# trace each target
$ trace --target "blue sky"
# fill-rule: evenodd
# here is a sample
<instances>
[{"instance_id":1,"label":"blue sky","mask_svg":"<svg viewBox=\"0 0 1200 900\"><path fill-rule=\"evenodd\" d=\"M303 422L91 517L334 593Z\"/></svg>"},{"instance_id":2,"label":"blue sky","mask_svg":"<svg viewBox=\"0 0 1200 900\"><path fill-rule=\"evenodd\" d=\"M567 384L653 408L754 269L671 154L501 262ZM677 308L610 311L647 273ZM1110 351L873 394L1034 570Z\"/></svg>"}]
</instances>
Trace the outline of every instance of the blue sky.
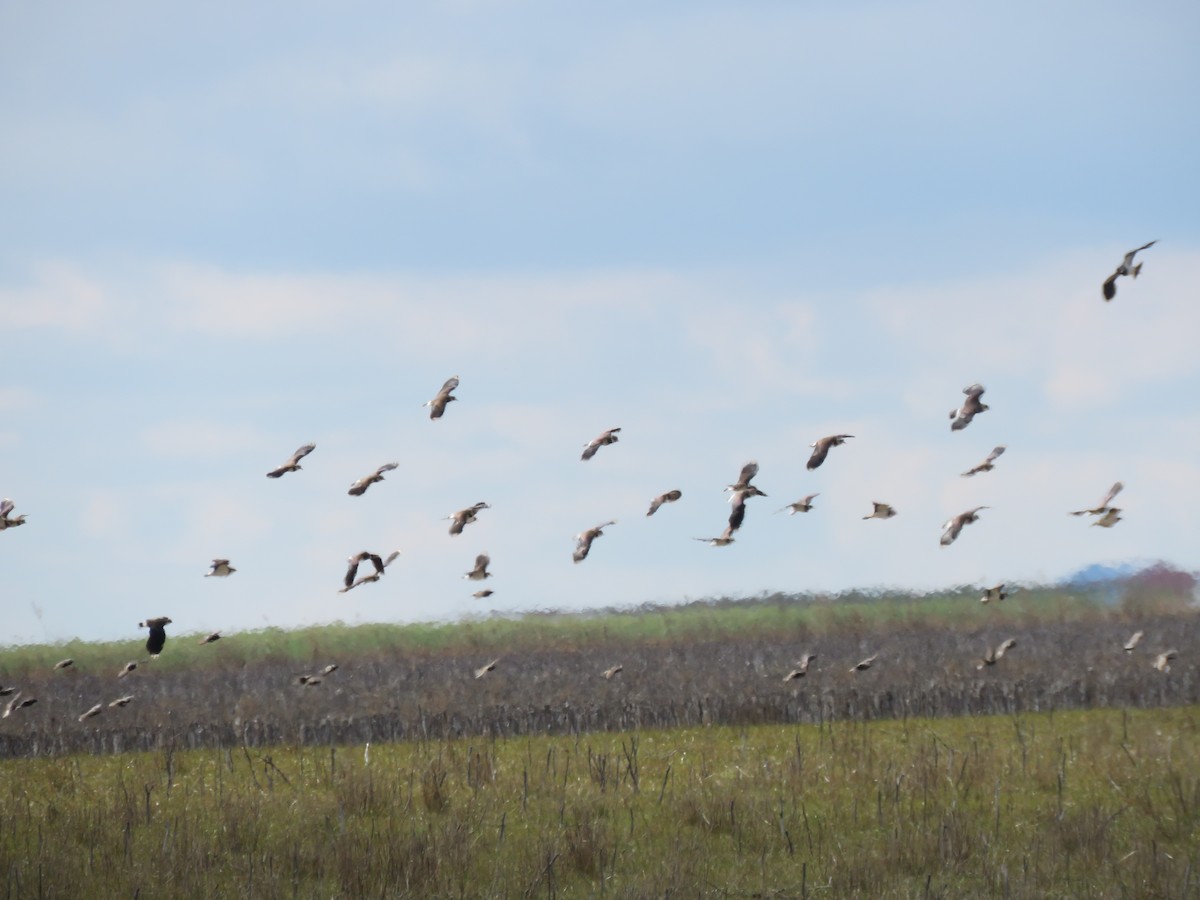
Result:
<instances>
[{"instance_id":1,"label":"blue sky","mask_svg":"<svg viewBox=\"0 0 1200 900\"><path fill-rule=\"evenodd\" d=\"M143 2L0 5L0 336L0 487L29 525L0 533L6 642L124 638L144 616L171 615L180 631L460 617L471 613L660 602L727 594L1055 579L1089 562L1146 557L1200 568L1193 511L1199 491L1200 177L1197 170L1200 9L1189 3L1016 3L987 9L954 3L462 3L433 4L211 4L181 10ZM767 499L753 501L734 546L717 549L691 539L719 534L729 512L722 489L753 458ZM346 557L361 549L403 552L382 582L338 595ZM1154 238L1142 276L1105 305L1099 287L1127 250ZM1120 478L1125 521L1106 531L1064 513L1095 502ZM990 410L953 435L946 415L971 381L985 383ZM462 577L478 552L491 553L495 596L480 604ZM937 544L945 518L981 503L992 507L948 549ZM839 431L857 435L813 473L804 468L812 440ZM460 399L435 423L420 406L454 373ZM576 532L617 518L582 565L570 562ZM442 517L482 499L494 507L454 539ZM273 481L263 475L308 440L318 444L301 471ZM345 494L350 483L390 460L401 465L359 499ZM622 440L582 464L581 444L616 425ZM1009 446L991 474L959 478L997 443ZM809 492L821 492L813 512L792 518L773 511ZM229 557L239 571L228 580L201 577L212 557ZM649 498L674 487L685 497L647 520ZM895 520L863 522L873 499L898 507Z\"/></svg>"}]
</instances>

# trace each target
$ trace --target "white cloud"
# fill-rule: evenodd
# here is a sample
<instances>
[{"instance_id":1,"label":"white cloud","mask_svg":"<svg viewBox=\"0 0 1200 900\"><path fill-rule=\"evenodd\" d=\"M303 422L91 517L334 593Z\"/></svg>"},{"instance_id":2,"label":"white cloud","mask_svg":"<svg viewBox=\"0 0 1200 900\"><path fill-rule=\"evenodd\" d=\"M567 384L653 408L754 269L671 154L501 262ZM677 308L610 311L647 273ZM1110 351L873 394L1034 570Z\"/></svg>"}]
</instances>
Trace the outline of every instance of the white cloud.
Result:
<instances>
[{"instance_id":1,"label":"white cloud","mask_svg":"<svg viewBox=\"0 0 1200 900\"><path fill-rule=\"evenodd\" d=\"M55 328L79 331L99 326L112 314L113 304L110 294L102 282L83 274L74 264L47 261L33 266L29 283L18 287L0 287L0 328L10 333L27 328Z\"/></svg>"}]
</instances>

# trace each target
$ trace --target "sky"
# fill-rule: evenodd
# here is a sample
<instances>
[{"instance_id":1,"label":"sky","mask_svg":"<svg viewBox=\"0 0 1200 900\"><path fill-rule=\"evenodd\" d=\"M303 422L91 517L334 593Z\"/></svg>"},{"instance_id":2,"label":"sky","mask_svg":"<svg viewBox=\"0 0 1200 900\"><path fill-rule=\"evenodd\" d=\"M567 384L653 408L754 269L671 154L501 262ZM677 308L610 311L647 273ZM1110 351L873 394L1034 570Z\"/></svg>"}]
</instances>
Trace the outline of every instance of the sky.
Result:
<instances>
[{"instance_id":1,"label":"sky","mask_svg":"<svg viewBox=\"0 0 1200 900\"><path fill-rule=\"evenodd\" d=\"M1200 490L1200 222L1199 7L1193 3L1035 2L553 2L89 4L0 4L0 491L29 522L0 533L0 644L132 638L144 617L170 615L177 633L345 622L399 622L791 592L1055 581L1092 562L1162 559L1200 569L1195 510ZM730 514L723 488L753 459L760 489L732 546L709 547ZM402 551L380 582L338 594L348 555ZM1109 530L1065 513L1096 502L1119 479L1124 520ZM1099 289L1126 251L1153 239L1140 279L1122 278L1110 304ZM947 417L970 383L984 383L989 410L955 433ZM835 432L856 435L813 472L804 468L812 441ZM981 504L990 507L948 548L938 542L946 518ZM421 406L454 374L458 399L437 422ZM571 562L577 532L615 518L582 564ZM479 552L492 557L487 601L463 577ZM481 500L492 506L455 538L443 517ZM360 498L346 495L351 482L392 460L400 465ZM318 445L298 473L263 477L308 441ZM582 444L616 426L621 440L582 463ZM1008 448L991 473L960 477L999 444ZM821 494L807 515L776 512L808 492ZM673 488L684 496L647 519L649 499ZM890 521L862 521L876 499L899 510ZM202 577L217 556L238 568L230 578Z\"/></svg>"}]
</instances>

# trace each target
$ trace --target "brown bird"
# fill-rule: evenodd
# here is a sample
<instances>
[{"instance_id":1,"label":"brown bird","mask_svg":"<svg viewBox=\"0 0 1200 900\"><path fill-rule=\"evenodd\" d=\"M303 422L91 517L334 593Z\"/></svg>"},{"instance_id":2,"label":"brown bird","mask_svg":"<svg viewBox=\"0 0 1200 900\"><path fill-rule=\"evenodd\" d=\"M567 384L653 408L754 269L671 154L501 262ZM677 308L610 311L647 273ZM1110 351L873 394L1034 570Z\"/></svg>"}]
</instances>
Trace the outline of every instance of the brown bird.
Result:
<instances>
[{"instance_id":1,"label":"brown bird","mask_svg":"<svg viewBox=\"0 0 1200 900\"><path fill-rule=\"evenodd\" d=\"M862 517L864 520L874 518L883 519L887 519L897 515L897 511L889 504L872 501L874 509L870 515Z\"/></svg>"},{"instance_id":2,"label":"brown bird","mask_svg":"<svg viewBox=\"0 0 1200 900\"><path fill-rule=\"evenodd\" d=\"M135 661L131 661L126 663L122 669L118 672L117 677L122 678L135 671L138 667L138 663Z\"/></svg>"},{"instance_id":3,"label":"brown bird","mask_svg":"<svg viewBox=\"0 0 1200 900\"><path fill-rule=\"evenodd\" d=\"M17 710L29 707L37 703L37 699L31 697L22 699L22 692L18 691L12 698L5 710L3 714L0 718L6 718L13 714Z\"/></svg>"},{"instance_id":4,"label":"brown bird","mask_svg":"<svg viewBox=\"0 0 1200 900\"><path fill-rule=\"evenodd\" d=\"M813 451L807 463L807 470L813 470L819 467L825 460L831 447L840 446L846 440L855 436L847 434L839 434L822 438L810 445Z\"/></svg>"},{"instance_id":5,"label":"brown bird","mask_svg":"<svg viewBox=\"0 0 1200 900\"><path fill-rule=\"evenodd\" d=\"M71 658L65 658L55 663L54 670L64 670L74 666L74 660Z\"/></svg>"},{"instance_id":6,"label":"brown bird","mask_svg":"<svg viewBox=\"0 0 1200 900\"><path fill-rule=\"evenodd\" d=\"M300 470L302 468L299 461L313 451L316 447L315 443L309 443L297 449L287 461L278 467L266 473L269 478L280 478L283 474Z\"/></svg>"},{"instance_id":7,"label":"brown bird","mask_svg":"<svg viewBox=\"0 0 1200 900\"><path fill-rule=\"evenodd\" d=\"M484 599L493 595L494 591L490 589L486 589L474 592L472 596L477 599Z\"/></svg>"},{"instance_id":8,"label":"brown bird","mask_svg":"<svg viewBox=\"0 0 1200 900\"><path fill-rule=\"evenodd\" d=\"M105 706L101 703L97 703L78 717L78 721L82 722L87 719L99 715L103 710Z\"/></svg>"},{"instance_id":9,"label":"brown bird","mask_svg":"<svg viewBox=\"0 0 1200 900\"><path fill-rule=\"evenodd\" d=\"M220 632L213 632L202 638L198 643L202 645L210 644L221 639L221 635Z\"/></svg>"},{"instance_id":10,"label":"brown bird","mask_svg":"<svg viewBox=\"0 0 1200 900\"><path fill-rule=\"evenodd\" d=\"M603 535L603 528L616 524L616 520L611 520L593 527L575 536L577 544L573 556L573 562L578 563L587 558L592 544L595 539Z\"/></svg>"},{"instance_id":11,"label":"brown bird","mask_svg":"<svg viewBox=\"0 0 1200 900\"><path fill-rule=\"evenodd\" d=\"M816 659L816 654L806 653L790 672L784 676L783 681L786 682L799 679L806 676L810 663Z\"/></svg>"},{"instance_id":12,"label":"brown bird","mask_svg":"<svg viewBox=\"0 0 1200 900\"><path fill-rule=\"evenodd\" d=\"M1105 511L1104 515L1100 517L1097 521L1091 523L1093 527L1097 526L1106 528L1110 528L1123 519L1120 515L1122 509L1113 507Z\"/></svg>"},{"instance_id":13,"label":"brown bird","mask_svg":"<svg viewBox=\"0 0 1200 900\"><path fill-rule=\"evenodd\" d=\"M623 671L623 665L617 664L605 670L602 675L606 680L610 680Z\"/></svg>"},{"instance_id":14,"label":"brown bird","mask_svg":"<svg viewBox=\"0 0 1200 900\"><path fill-rule=\"evenodd\" d=\"M134 695L125 695L116 699L107 704L111 708L122 708L129 704L134 699Z\"/></svg>"},{"instance_id":15,"label":"brown bird","mask_svg":"<svg viewBox=\"0 0 1200 900\"><path fill-rule=\"evenodd\" d=\"M1127 653L1132 653L1143 637L1144 633L1141 629L1132 634L1128 640L1123 646L1124 651Z\"/></svg>"},{"instance_id":16,"label":"brown bird","mask_svg":"<svg viewBox=\"0 0 1200 900\"><path fill-rule=\"evenodd\" d=\"M739 529L743 524L746 512L746 495L740 492L733 495L733 505L728 520L726 532L730 534Z\"/></svg>"},{"instance_id":17,"label":"brown bird","mask_svg":"<svg viewBox=\"0 0 1200 900\"><path fill-rule=\"evenodd\" d=\"M994 601L1002 601L1008 597L1010 593L1004 592L1005 584L1001 583L992 587L986 588L980 598L980 602L985 604Z\"/></svg>"},{"instance_id":18,"label":"brown bird","mask_svg":"<svg viewBox=\"0 0 1200 900\"><path fill-rule=\"evenodd\" d=\"M960 408L950 411L951 429L955 431L961 430L967 427L976 415L989 409L987 405L982 403L980 399L986 389L980 384L976 383L964 388L963 392L967 397Z\"/></svg>"},{"instance_id":19,"label":"brown bird","mask_svg":"<svg viewBox=\"0 0 1200 900\"><path fill-rule=\"evenodd\" d=\"M490 561L490 557L486 554L480 554L476 556L474 568L464 575L464 578L472 580L483 580L493 575L487 571Z\"/></svg>"},{"instance_id":20,"label":"brown bird","mask_svg":"<svg viewBox=\"0 0 1200 900\"><path fill-rule=\"evenodd\" d=\"M326 665L320 672L320 676L326 677L332 674L340 668L338 664L331 664Z\"/></svg>"},{"instance_id":21,"label":"brown bird","mask_svg":"<svg viewBox=\"0 0 1200 900\"><path fill-rule=\"evenodd\" d=\"M616 427L605 431L595 438L585 444L581 459L585 461L590 460L597 452L600 447L618 442L618 437L617 433L621 431L621 427Z\"/></svg>"},{"instance_id":22,"label":"brown bird","mask_svg":"<svg viewBox=\"0 0 1200 900\"><path fill-rule=\"evenodd\" d=\"M757 474L759 470L759 464L752 460L744 465L741 470L737 481L727 486L724 491L735 492L739 492L747 490L751 487L751 481Z\"/></svg>"},{"instance_id":23,"label":"brown bird","mask_svg":"<svg viewBox=\"0 0 1200 900\"><path fill-rule=\"evenodd\" d=\"M789 510L789 515L793 515L798 512L805 513L809 511L813 508L812 500L821 494L815 493L807 495L803 498L788 505L776 511L781 512Z\"/></svg>"},{"instance_id":24,"label":"brown bird","mask_svg":"<svg viewBox=\"0 0 1200 900\"><path fill-rule=\"evenodd\" d=\"M358 568L362 562L370 560L374 567L376 576L383 575L385 568L383 561L380 556L369 551L362 551L348 558L348 568L343 580L344 586L339 592L347 592L365 581L356 579Z\"/></svg>"},{"instance_id":25,"label":"brown bird","mask_svg":"<svg viewBox=\"0 0 1200 900\"><path fill-rule=\"evenodd\" d=\"M1158 671L1165 674L1171 670L1170 661L1177 657L1177 650L1171 649L1157 655L1152 665Z\"/></svg>"},{"instance_id":26,"label":"brown bird","mask_svg":"<svg viewBox=\"0 0 1200 900\"><path fill-rule=\"evenodd\" d=\"M1069 515L1079 516L1086 515L1101 516L1109 512L1111 501L1122 491L1124 486L1122 482L1119 481L1114 483L1100 503L1097 506L1070 512Z\"/></svg>"},{"instance_id":27,"label":"brown bird","mask_svg":"<svg viewBox=\"0 0 1200 900\"><path fill-rule=\"evenodd\" d=\"M652 516L664 503L672 503L680 499L682 495L681 490L671 490L655 497L651 502L646 516Z\"/></svg>"},{"instance_id":28,"label":"brown bird","mask_svg":"<svg viewBox=\"0 0 1200 900\"><path fill-rule=\"evenodd\" d=\"M1002 445L994 448L985 460L962 474L963 477L969 477L984 472L991 471L994 467L994 463L997 458L1005 452L1006 447Z\"/></svg>"},{"instance_id":29,"label":"brown bird","mask_svg":"<svg viewBox=\"0 0 1200 900\"><path fill-rule=\"evenodd\" d=\"M732 527L727 527L720 537L708 538L695 538L695 540L706 542L713 546L720 547L724 547L732 544L735 540Z\"/></svg>"},{"instance_id":30,"label":"brown bird","mask_svg":"<svg viewBox=\"0 0 1200 900\"><path fill-rule=\"evenodd\" d=\"M316 675L305 674L297 676L296 680L298 684L306 686L319 686L322 682L322 678Z\"/></svg>"},{"instance_id":31,"label":"brown bird","mask_svg":"<svg viewBox=\"0 0 1200 900\"><path fill-rule=\"evenodd\" d=\"M390 564L400 555L400 550L395 550L381 560L376 554L369 554L367 558L374 564L374 571L369 574L355 578L348 584L339 589L339 593L344 593L363 584L377 582ZM350 558L351 568L346 578L351 578L351 572L357 573L358 564L353 556Z\"/></svg>"},{"instance_id":32,"label":"brown bird","mask_svg":"<svg viewBox=\"0 0 1200 900\"><path fill-rule=\"evenodd\" d=\"M861 660L853 667L848 671L852 672L859 671L864 671L868 669L873 665L879 654L877 653L871 656Z\"/></svg>"},{"instance_id":33,"label":"brown bird","mask_svg":"<svg viewBox=\"0 0 1200 900\"><path fill-rule=\"evenodd\" d=\"M440 418L444 414L447 404L459 399L451 394L459 386L460 380L458 376L453 376L444 383L442 387L434 397L422 406L431 408L429 418L433 420Z\"/></svg>"},{"instance_id":34,"label":"brown bird","mask_svg":"<svg viewBox=\"0 0 1200 900\"><path fill-rule=\"evenodd\" d=\"M496 658L474 671L474 677L477 679L481 679L488 673L494 670L501 658Z\"/></svg>"},{"instance_id":35,"label":"brown bird","mask_svg":"<svg viewBox=\"0 0 1200 900\"><path fill-rule=\"evenodd\" d=\"M11 686L0 686L0 697L4 696L8 696L12 694L16 691L16 688Z\"/></svg>"},{"instance_id":36,"label":"brown bird","mask_svg":"<svg viewBox=\"0 0 1200 900\"><path fill-rule=\"evenodd\" d=\"M1016 646L1016 641L1010 638L1002 642L995 648L988 648L978 664L977 669L981 670L986 666L991 666L996 664L1004 655L1006 651Z\"/></svg>"},{"instance_id":37,"label":"brown bird","mask_svg":"<svg viewBox=\"0 0 1200 900\"><path fill-rule=\"evenodd\" d=\"M149 628L149 634L145 647L152 657L156 657L161 653L166 641L165 625L172 624L170 617L159 617L157 618L149 618L143 622L138 623L139 628Z\"/></svg>"},{"instance_id":38,"label":"brown bird","mask_svg":"<svg viewBox=\"0 0 1200 900\"><path fill-rule=\"evenodd\" d=\"M943 524L943 533L940 539L941 546L948 546L956 540L964 526L978 521L980 511L989 507L981 506L961 513Z\"/></svg>"},{"instance_id":39,"label":"brown bird","mask_svg":"<svg viewBox=\"0 0 1200 900\"><path fill-rule=\"evenodd\" d=\"M477 502L472 506L458 511L445 518L453 521L448 532L452 536L461 534L466 525L470 524L476 521L478 513L482 510L490 508L490 505L485 502Z\"/></svg>"},{"instance_id":40,"label":"brown bird","mask_svg":"<svg viewBox=\"0 0 1200 900\"><path fill-rule=\"evenodd\" d=\"M226 577L238 570L231 566L229 559L213 559L209 572L205 573L205 577Z\"/></svg>"},{"instance_id":41,"label":"brown bird","mask_svg":"<svg viewBox=\"0 0 1200 900\"><path fill-rule=\"evenodd\" d=\"M1111 301L1116 295L1116 278L1123 276L1137 277L1142 267L1142 263L1133 264L1134 258L1137 253L1154 245L1158 240L1154 240L1126 253L1121 263L1111 275L1103 282L1102 293L1105 301Z\"/></svg>"},{"instance_id":42,"label":"brown bird","mask_svg":"<svg viewBox=\"0 0 1200 900\"><path fill-rule=\"evenodd\" d=\"M7 528L16 527L25 524L26 515L24 514L10 518L9 514L14 508L14 501L9 498L0 499L0 530L6 530Z\"/></svg>"},{"instance_id":43,"label":"brown bird","mask_svg":"<svg viewBox=\"0 0 1200 900\"><path fill-rule=\"evenodd\" d=\"M398 467L398 463L392 462L380 466L371 474L359 479L352 484L348 490L348 494L354 496L360 496L364 494L371 485L385 480L383 473L394 470Z\"/></svg>"}]
</instances>

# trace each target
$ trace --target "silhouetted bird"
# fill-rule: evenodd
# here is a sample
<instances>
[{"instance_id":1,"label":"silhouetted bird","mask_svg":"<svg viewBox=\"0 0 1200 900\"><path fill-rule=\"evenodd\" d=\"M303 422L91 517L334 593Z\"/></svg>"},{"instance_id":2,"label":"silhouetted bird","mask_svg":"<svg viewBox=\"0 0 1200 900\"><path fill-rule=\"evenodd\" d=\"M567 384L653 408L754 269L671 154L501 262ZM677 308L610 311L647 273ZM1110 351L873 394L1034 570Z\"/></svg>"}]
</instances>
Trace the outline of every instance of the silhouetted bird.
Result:
<instances>
[{"instance_id":1,"label":"silhouetted bird","mask_svg":"<svg viewBox=\"0 0 1200 900\"><path fill-rule=\"evenodd\" d=\"M210 567L210 571L205 573L205 577L226 577L236 571L236 568L232 567L228 559L214 559Z\"/></svg>"},{"instance_id":2,"label":"silhouetted bird","mask_svg":"<svg viewBox=\"0 0 1200 900\"><path fill-rule=\"evenodd\" d=\"M952 431L962 430L968 426L976 415L989 409L987 405L982 403L980 399L986 389L980 384L972 384L962 390L967 397L961 407L950 412L951 426Z\"/></svg>"},{"instance_id":3,"label":"silhouetted bird","mask_svg":"<svg viewBox=\"0 0 1200 900\"><path fill-rule=\"evenodd\" d=\"M587 558L592 544L595 539L603 535L603 529L611 525L616 524L616 520L611 520L588 529L576 536L576 548L573 554L573 562L578 563Z\"/></svg>"},{"instance_id":4,"label":"silhouetted bird","mask_svg":"<svg viewBox=\"0 0 1200 900\"><path fill-rule=\"evenodd\" d=\"M459 385L460 381L458 376L453 376L444 383L442 387L434 397L422 406L430 408L430 420L439 419L444 414L447 404L459 399L451 394Z\"/></svg>"},{"instance_id":5,"label":"silhouetted bird","mask_svg":"<svg viewBox=\"0 0 1200 900\"><path fill-rule=\"evenodd\" d=\"M671 490L657 496L651 501L648 511L645 515L652 516L663 504L674 502L681 498L682 494L681 490Z\"/></svg>"},{"instance_id":6,"label":"silhouetted bird","mask_svg":"<svg viewBox=\"0 0 1200 900\"><path fill-rule=\"evenodd\" d=\"M809 446L814 449L806 465L808 470L813 470L819 467L825 460L831 447L842 445L846 440L855 436L847 434L840 434L821 438Z\"/></svg>"},{"instance_id":7,"label":"silhouetted bird","mask_svg":"<svg viewBox=\"0 0 1200 900\"><path fill-rule=\"evenodd\" d=\"M994 463L997 458L1005 452L1006 447L1002 445L994 448L984 461L961 474L965 477L973 476L980 473L990 471L994 468Z\"/></svg>"},{"instance_id":8,"label":"silhouetted bird","mask_svg":"<svg viewBox=\"0 0 1200 900\"><path fill-rule=\"evenodd\" d=\"M581 459L585 461L590 460L597 452L600 447L618 442L618 433L622 428L616 427L605 431L595 438L585 444Z\"/></svg>"},{"instance_id":9,"label":"silhouetted bird","mask_svg":"<svg viewBox=\"0 0 1200 900\"><path fill-rule=\"evenodd\" d=\"M1116 295L1116 278L1123 276L1137 277L1142 267L1141 263L1133 265L1134 258L1137 253L1154 245L1158 240L1154 240L1126 253L1121 263L1111 275L1103 282L1102 293L1105 301L1111 301Z\"/></svg>"},{"instance_id":10,"label":"silhouetted bird","mask_svg":"<svg viewBox=\"0 0 1200 900\"><path fill-rule=\"evenodd\" d=\"M287 473L297 471L302 468L299 461L313 451L316 447L315 443L311 443L298 448L287 461L278 467L266 473L269 478L278 478Z\"/></svg>"},{"instance_id":11,"label":"silhouetted bird","mask_svg":"<svg viewBox=\"0 0 1200 900\"><path fill-rule=\"evenodd\" d=\"M380 466L371 474L359 479L352 484L348 490L348 494L354 496L362 496L372 484L385 480L383 473L388 471L392 471L398 467L398 463L392 462Z\"/></svg>"},{"instance_id":12,"label":"silhouetted bird","mask_svg":"<svg viewBox=\"0 0 1200 900\"><path fill-rule=\"evenodd\" d=\"M166 641L165 625L172 624L170 617L160 617L156 618L150 618L138 624L139 628L149 628L149 634L145 646L150 655L156 657L161 653Z\"/></svg>"}]
</instances>

